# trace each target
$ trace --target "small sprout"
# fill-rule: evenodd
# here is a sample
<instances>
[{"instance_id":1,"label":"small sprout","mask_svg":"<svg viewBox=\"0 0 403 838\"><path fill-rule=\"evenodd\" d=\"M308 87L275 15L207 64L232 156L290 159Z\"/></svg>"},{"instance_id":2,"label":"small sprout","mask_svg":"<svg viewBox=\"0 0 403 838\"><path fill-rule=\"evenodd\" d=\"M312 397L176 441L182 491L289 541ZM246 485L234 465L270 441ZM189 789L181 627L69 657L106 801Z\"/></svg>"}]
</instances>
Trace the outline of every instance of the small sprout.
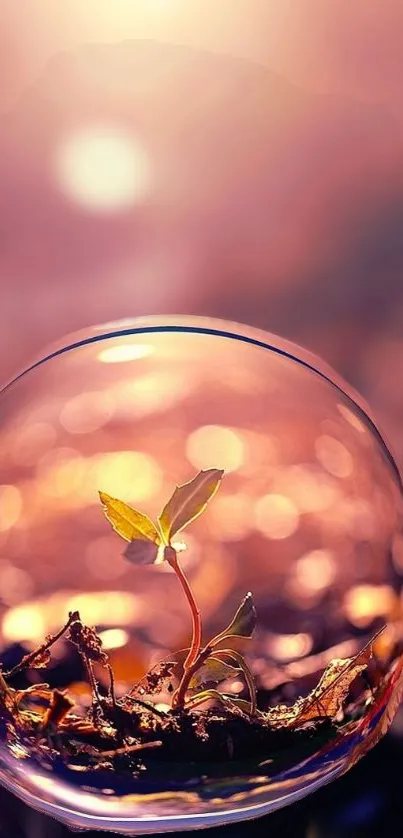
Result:
<instances>
[{"instance_id":1,"label":"small sprout","mask_svg":"<svg viewBox=\"0 0 403 838\"><path fill-rule=\"evenodd\" d=\"M198 659L201 651L202 631L201 615L188 580L179 562L177 552L171 539L202 514L220 486L224 472L220 469L213 468L200 471L192 480L176 487L171 497L161 512L156 526L147 516L124 503L102 492L99 493L107 518L119 535L130 543L124 554L131 561L138 564L168 562L176 574L190 607L192 619L192 639L190 649L184 664L184 673L178 689L173 696L173 706L183 702L188 683L193 673L192 667Z\"/></svg>"},{"instance_id":2,"label":"small sprout","mask_svg":"<svg viewBox=\"0 0 403 838\"><path fill-rule=\"evenodd\" d=\"M168 562L176 574L186 597L191 611L193 631L190 648L183 666L183 672L177 689L172 695L172 707L177 710L185 705L187 692L204 684L217 684L226 679L225 670L230 674L242 670L250 693L252 712L256 709L256 693L253 677L242 656L234 652L231 659L238 664L236 669L222 659L231 655L226 651L217 656L212 655L213 650L221 641L237 637L250 638L256 625L256 613L251 592L246 594L229 626L214 637L206 647L202 650L202 626L200 612L188 580L179 562L176 543L171 540L189 524L201 515L218 490L224 475L223 469L211 468L200 472L188 482L177 486L160 514L156 526L146 515L100 491L100 497L104 507L106 516L114 528L129 544L125 552L125 557L136 564Z\"/></svg>"}]
</instances>

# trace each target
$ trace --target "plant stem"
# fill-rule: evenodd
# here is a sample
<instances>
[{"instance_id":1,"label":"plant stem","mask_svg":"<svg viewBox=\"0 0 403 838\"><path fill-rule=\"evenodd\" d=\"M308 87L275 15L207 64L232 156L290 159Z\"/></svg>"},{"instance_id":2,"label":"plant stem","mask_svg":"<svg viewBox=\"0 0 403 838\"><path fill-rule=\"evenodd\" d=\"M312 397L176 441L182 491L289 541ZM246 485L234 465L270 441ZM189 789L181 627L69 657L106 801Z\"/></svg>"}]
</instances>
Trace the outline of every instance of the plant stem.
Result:
<instances>
[{"instance_id":1,"label":"plant stem","mask_svg":"<svg viewBox=\"0 0 403 838\"><path fill-rule=\"evenodd\" d=\"M221 693L217 690L213 689L206 689L190 698L186 705L186 709L193 709L197 706L206 702L212 700L219 702L222 706L226 708L231 707L231 701L228 697Z\"/></svg>"},{"instance_id":2,"label":"plant stem","mask_svg":"<svg viewBox=\"0 0 403 838\"><path fill-rule=\"evenodd\" d=\"M184 669L183 675L179 685L172 698L172 709L179 709L183 707L185 703L186 695L188 689L191 681L194 675L207 659L210 655L212 651L210 645L201 650L196 659L188 669Z\"/></svg>"},{"instance_id":3,"label":"plant stem","mask_svg":"<svg viewBox=\"0 0 403 838\"><path fill-rule=\"evenodd\" d=\"M6 675L7 678L13 677L21 671L30 667L31 663L33 663L37 657L44 653L58 640L62 637L77 616L76 612L74 612L69 614L68 622L54 635L49 635L41 646L24 656L20 662L9 671Z\"/></svg>"},{"instance_id":4,"label":"plant stem","mask_svg":"<svg viewBox=\"0 0 403 838\"><path fill-rule=\"evenodd\" d=\"M167 560L175 572L179 580L190 607L192 616L192 640L189 652L184 663L184 668L185 672L190 669L197 658L200 652L202 636L202 630L201 615L189 583L183 570L178 560L176 552L173 548L170 548Z\"/></svg>"}]
</instances>

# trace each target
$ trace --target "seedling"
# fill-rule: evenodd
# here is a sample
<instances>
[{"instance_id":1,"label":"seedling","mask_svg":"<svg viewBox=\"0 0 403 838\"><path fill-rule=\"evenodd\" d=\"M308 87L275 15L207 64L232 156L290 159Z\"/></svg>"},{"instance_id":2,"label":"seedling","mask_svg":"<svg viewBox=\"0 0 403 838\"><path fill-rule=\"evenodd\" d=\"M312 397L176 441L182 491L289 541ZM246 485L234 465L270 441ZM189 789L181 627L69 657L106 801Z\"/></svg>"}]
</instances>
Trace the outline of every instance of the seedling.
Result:
<instances>
[{"instance_id":1,"label":"seedling","mask_svg":"<svg viewBox=\"0 0 403 838\"><path fill-rule=\"evenodd\" d=\"M222 643L235 637L250 638L256 625L256 614L251 593L246 594L230 624L202 647L202 625L201 614L190 584L179 560L179 553L187 546L174 541L175 537L202 514L218 490L224 474L223 470L213 468L200 472L190 481L177 487L155 523L145 514L129 506L122 501L100 492L100 497L107 518L116 532L129 543L125 551L126 558L136 564L167 562L176 574L189 606L192 620L192 635L190 647L184 663L179 685L172 696L172 710L181 709L188 706L194 707L211 698L211 691L202 690L195 693L195 688L210 684L217 684L243 673L249 692L251 715L256 713L256 691L253 676L242 654L232 648L221 648ZM224 704L231 700L221 693L215 692L214 697ZM189 690L193 693L188 700Z\"/></svg>"}]
</instances>

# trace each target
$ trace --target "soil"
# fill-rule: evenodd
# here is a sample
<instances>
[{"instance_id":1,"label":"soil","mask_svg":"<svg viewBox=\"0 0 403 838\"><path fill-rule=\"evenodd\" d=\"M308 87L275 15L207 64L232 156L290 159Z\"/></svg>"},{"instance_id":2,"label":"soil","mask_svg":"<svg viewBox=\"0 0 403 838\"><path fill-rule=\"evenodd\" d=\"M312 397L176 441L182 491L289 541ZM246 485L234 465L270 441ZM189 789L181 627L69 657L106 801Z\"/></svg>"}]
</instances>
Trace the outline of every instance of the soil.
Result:
<instances>
[{"instance_id":1,"label":"soil","mask_svg":"<svg viewBox=\"0 0 403 838\"><path fill-rule=\"evenodd\" d=\"M147 779L163 777L166 764L170 762L170 778L184 781L190 776L201 775L208 765L209 775L219 775L228 763L242 763L242 773L250 762L251 774L259 764L267 765L269 772L274 760L277 772L287 760L287 754L292 750L294 761L296 752L303 758L316 750L322 741L336 734L338 728L328 720L296 730L282 728L272 729L258 718L254 719L222 709L189 711L185 710L171 711L161 715L142 706L125 710L124 701L113 704L106 698L99 707L94 709L92 721L70 715L57 726L43 727L43 715L30 711L24 711L23 717L17 725L3 717L11 750L15 752L22 748L30 756L47 768L61 762L68 769L96 772L104 770L139 776L147 769Z\"/></svg>"}]
</instances>

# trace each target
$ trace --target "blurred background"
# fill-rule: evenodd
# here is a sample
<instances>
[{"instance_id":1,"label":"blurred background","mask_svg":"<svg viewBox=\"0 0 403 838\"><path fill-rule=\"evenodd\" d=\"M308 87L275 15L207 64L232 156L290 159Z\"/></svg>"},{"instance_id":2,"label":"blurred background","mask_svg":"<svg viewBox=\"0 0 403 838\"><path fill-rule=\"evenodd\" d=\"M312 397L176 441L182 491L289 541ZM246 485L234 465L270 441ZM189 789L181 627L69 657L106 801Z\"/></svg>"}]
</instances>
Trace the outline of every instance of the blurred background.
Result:
<instances>
[{"instance_id":1,"label":"blurred background","mask_svg":"<svg viewBox=\"0 0 403 838\"><path fill-rule=\"evenodd\" d=\"M327 0L220 0L128 0L55 3L50 0L3 0L0 12L0 271L2 294L0 377L5 379L52 340L78 328L112 319L158 312L201 313L235 319L267 329L301 343L325 357L368 398L400 455L403 445L399 435L403 397L399 381L403 310L402 73L403 7L397 0Z\"/></svg>"},{"instance_id":2,"label":"blurred background","mask_svg":"<svg viewBox=\"0 0 403 838\"><path fill-rule=\"evenodd\" d=\"M401 82L403 67L403 8L398 0L326 0L219 0L114 0L77 0L56 4L49 0L3 0L0 10L0 281L1 292L0 379L4 382L55 339L97 323L153 313L190 313L233 319L268 330L302 344L328 361L367 398L402 463L403 390L400 383L403 352L403 127ZM255 827L305 837L374 834L396 808L399 795L392 782L393 766L400 761L399 729L379 749L340 783L304 804ZM15 806L3 792L5 814L0 833L40 838L62 834L62 828ZM331 797L353 807L344 821L329 815Z\"/></svg>"}]
</instances>

